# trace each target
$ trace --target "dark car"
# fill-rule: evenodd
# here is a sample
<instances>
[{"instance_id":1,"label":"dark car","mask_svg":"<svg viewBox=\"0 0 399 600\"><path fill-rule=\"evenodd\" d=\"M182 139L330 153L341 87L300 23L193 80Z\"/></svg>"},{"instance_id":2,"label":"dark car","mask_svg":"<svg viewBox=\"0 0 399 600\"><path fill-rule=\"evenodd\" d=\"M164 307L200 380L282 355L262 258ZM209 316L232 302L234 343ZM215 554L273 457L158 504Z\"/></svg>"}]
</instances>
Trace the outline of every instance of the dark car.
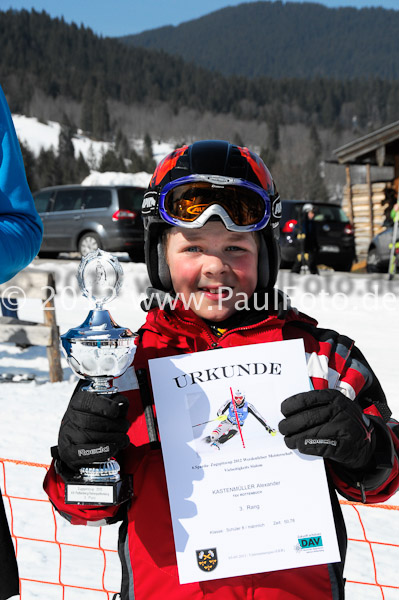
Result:
<instances>
[{"instance_id":1,"label":"dark car","mask_svg":"<svg viewBox=\"0 0 399 600\"><path fill-rule=\"evenodd\" d=\"M388 268L391 250L390 245L392 244L393 234L393 225L391 225L373 238L370 243L367 256L367 264L366 268L368 273L383 272L388 272ZM396 238L397 242L399 238L399 229Z\"/></svg>"},{"instance_id":2,"label":"dark car","mask_svg":"<svg viewBox=\"0 0 399 600\"><path fill-rule=\"evenodd\" d=\"M353 228L348 218L340 206L335 204L312 202L315 214L314 219L316 227L316 236L318 249L317 254L317 263L326 265L338 271L350 271L352 265L356 255ZM282 260L282 267L290 268L294 264L296 256L300 251L297 235L300 231L304 205L310 203L304 201L282 200L282 215L280 229L280 241Z\"/></svg>"},{"instance_id":3,"label":"dark car","mask_svg":"<svg viewBox=\"0 0 399 600\"><path fill-rule=\"evenodd\" d=\"M60 252L80 252L82 256L99 248L111 252L127 252L132 259L142 259L144 233L141 212L141 207L145 188L129 186L95 186L65 185L44 188L33 194L35 205L44 225L44 234L39 256L47 257L56 256Z\"/></svg>"}]
</instances>

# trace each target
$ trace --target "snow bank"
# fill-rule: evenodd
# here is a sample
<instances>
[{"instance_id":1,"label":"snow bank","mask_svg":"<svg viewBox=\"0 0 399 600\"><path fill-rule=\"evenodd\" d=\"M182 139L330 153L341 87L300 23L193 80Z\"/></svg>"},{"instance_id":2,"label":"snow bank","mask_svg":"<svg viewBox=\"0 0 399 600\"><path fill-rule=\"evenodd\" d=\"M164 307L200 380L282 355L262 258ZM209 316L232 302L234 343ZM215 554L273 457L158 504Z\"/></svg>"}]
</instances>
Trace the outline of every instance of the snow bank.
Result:
<instances>
[{"instance_id":1,"label":"snow bank","mask_svg":"<svg viewBox=\"0 0 399 600\"><path fill-rule=\"evenodd\" d=\"M151 174L144 172L133 173L111 172L112 171L106 172L91 171L90 175L85 178L82 182L82 185L130 185L142 187L147 187L151 178Z\"/></svg>"},{"instance_id":2,"label":"snow bank","mask_svg":"<svg viewBox=\"0 0 399 600\"><path fill-rule=\"evenodd\" d=\"M29 147L36 157L38 156L42 148L46 150L53 148L55 151L58 147L59 135L61 128L59 123L51 121L46 122L48 123L39 122L37 118L32 118L21 115L12 115L13 121L16 131L19 140Z\"/></svg>"},{"instance_id":3,"label":"snow bank","mask_svg":"<svg viewBox=\"0 0 399 600\"><path fill-rule=\"evenodd\" d=\"M27 117L23 115L13 114L12 117L18 138L22 142L33 152L35 156L39 155L41 149L48 150L52 148L57 153L61 126L59 123L54 121L40 122L36 117ZM72 138L76 159L81 153L90 166L94 166L98 164L104 154L110 149L114 147L114 143L98 140L93 140L83 134L81 129ZM152 144L153 153L154 159L157 163L174 149L175 144L170 142L165 142L158 140ZM133 147L140 152L143 150L144 145L143 138L132 140ZM142 185L147 186L148 182Z\"/></svg>"}]
</instances>

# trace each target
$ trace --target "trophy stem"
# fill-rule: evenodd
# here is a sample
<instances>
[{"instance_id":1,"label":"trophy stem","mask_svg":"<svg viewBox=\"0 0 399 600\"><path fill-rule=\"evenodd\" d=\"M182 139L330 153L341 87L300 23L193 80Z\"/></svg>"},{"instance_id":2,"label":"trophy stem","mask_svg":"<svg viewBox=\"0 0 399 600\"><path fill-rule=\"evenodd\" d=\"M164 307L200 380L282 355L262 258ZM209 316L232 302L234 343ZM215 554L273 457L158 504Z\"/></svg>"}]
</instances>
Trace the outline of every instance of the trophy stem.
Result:
<instances>
[{"instance_id":1,"label":"trophy stem","mask_svg":"<svg viewBox=\"0 0 399 600\"><path fill-rule=\"evenodd\" d=\"M110 379L106 377L96 377L89 386L82 387L82 390L94 393L107 394L112 394L117 392L118 388L110 384Z\"/></svg>"}]
</instances>

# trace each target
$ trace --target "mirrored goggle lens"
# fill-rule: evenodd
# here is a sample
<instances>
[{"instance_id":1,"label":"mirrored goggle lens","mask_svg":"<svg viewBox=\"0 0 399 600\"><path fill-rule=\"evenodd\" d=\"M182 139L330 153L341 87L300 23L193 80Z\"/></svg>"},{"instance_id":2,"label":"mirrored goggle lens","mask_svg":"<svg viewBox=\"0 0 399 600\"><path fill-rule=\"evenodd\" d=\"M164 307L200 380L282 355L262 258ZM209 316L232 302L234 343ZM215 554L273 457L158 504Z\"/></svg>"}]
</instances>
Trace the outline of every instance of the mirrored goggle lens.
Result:
<instances>
[{"instance_id":1,"label":"mirrored goggle lens","mask_svg":"<svg viewBox=\"0 0 399 600\"><path fill-rule=\"evenodd\" d=\"M252 189L238 186L226 186L220 187L200 182L178 185L166 193L163 204L163 208L166 214L173 218L186 223L193 222L204 213L207 208L213 205L219 205L224 209L237 226L250 226L261 222L269 212L267 204L268 199L264 198Z\"/></svg>"}]
</instances>

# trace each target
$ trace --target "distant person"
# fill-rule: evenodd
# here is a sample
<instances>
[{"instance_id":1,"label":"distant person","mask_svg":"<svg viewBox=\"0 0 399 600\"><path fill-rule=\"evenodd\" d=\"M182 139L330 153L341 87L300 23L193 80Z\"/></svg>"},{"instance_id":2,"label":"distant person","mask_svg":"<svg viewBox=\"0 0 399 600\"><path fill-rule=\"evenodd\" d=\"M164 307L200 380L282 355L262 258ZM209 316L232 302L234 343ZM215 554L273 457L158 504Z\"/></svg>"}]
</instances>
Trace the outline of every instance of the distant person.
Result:
<instances>
[{"instance_id":1,"label":"distant person","mask_svg":"<svg viewBox=\"0 0 399 600\"><path fill-rule=\"evenodd\" d=\"M41 244L43 228L40 218L36 211L31 193L28 186L21 152L9 109L3 92L0 86L0 283L6 282L31 262L38 252ZM5 512L2 498L0 492L0 600L4 600L19 594L19 584L18 569L13 545Z\"/></svg>"},{"instance_id":2,"label":"distant person","mask_svg":"<svg viewBox=\"0 0 399 600\"><path fill-rule=\"evenodd\" d=\"M394 223L399 220L399 204L397 203L395 203L391 211L390 216L391 218Z\"/></svg>"},{"instance_id":3,"label":"distant person","mask_svg":"<svg viewBox=\"0 0 399 600\"><path fill-rule=\"evenodd\" d=\"M299 225L298 239L299 241L299 250L297 254L295 262L290 272L300 273L302 267L308 267L311 274L319 274L317 266L317 261L318 245L316 227L314 220L315 214L313 204L305 203L302 209L301 221Z\"/></svg>"}]
</instances>

